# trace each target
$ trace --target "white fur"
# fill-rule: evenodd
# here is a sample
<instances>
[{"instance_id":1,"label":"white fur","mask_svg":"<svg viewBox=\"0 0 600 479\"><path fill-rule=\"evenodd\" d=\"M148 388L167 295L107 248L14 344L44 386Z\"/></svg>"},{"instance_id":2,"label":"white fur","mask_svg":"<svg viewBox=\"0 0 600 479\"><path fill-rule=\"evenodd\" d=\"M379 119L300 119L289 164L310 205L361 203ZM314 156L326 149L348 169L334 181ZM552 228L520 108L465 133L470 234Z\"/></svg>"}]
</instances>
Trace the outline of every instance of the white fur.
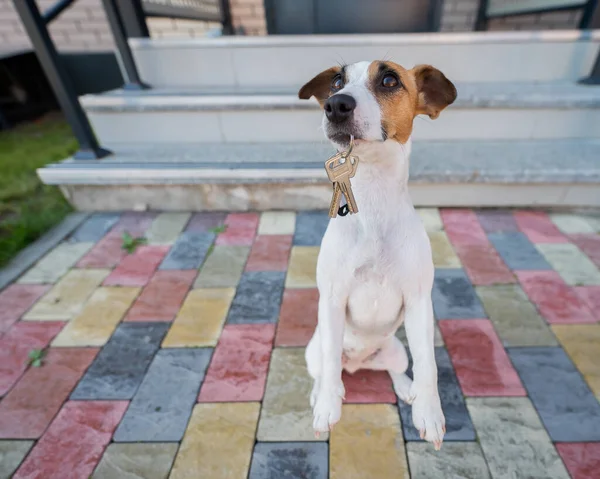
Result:
<instances>
[{"instance_id":1,"label":"white fur","mask_svg":"<svg viewBox=\"0 0 600 479\"><path fill-rule=\"evenodd\" d=\"M413 207L407 188L411 142L404 145L392 140L378 141L360 141L354 150L360 161L352 186L359 210L359 214L331 219L323 239L317 265L317 282L320 295L317 328L306 350L307 368L315 383L311 397L315 432L329 431L340 418L344 389L341 377L342 369L353 372L359 369L387 370L392 378L395 390L401 399L412 404L413 422L424 438L440 447L446 425L437 389L437 370L434 354L434 323L431 294L434 272L430 243L422 222ZM379 130L381 112L373 112L373 98L366 86L366 70L369 64L365 62L349 67L350 81L342 91L353 95L357 101L357 122L368 126L367 131ZM413 359L414 383L405 374L409 362L404 347L394 333L404 322Z\"/></svg>"}]
</instances>

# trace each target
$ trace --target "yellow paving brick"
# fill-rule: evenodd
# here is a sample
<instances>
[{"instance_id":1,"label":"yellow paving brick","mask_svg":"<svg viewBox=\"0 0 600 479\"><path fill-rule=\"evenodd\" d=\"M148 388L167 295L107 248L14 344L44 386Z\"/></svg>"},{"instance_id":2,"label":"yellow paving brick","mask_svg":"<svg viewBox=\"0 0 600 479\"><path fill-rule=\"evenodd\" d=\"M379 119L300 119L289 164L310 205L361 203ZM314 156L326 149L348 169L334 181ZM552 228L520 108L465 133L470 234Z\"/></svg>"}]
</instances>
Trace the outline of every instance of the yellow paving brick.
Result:
<instances>
[{"instance_id":1,"label":"yellow paving brick","mask_svg":"<svg viewBox=\"0 0 600 479\"><path fill-rule=\"evenodd\" d=\"M62 243L52 250L23 275L18 281L18 283L31 284L54 284L88 252L95 244L91 242L79 242L77 243Z\"/></svg>"},{"instance_id":2,"label":"yellow paving brick","mask_svg":"<svg viewBox=\"0 0 600 479\"><path fill-rule=\"evenodd\" d=\"M281 212L263 212L261 215L258 230L258 235L290 235L294 233L295 229L295 212Z\"/></svg>"},{"instance_id":3,"label":"yellow paving brick","mask_svg":"<svg viewBox=\"0 0 600 479\"><path fill-rule=\"evenodd\" d=\"M428 233L431 244L434 266L438 268L461 268L461 263L452 246L445 232L443 231L436 231Z\"/></svg>"},{"instance_id":4,"label":"yellow paving brick","mask_svg":"<svg viewBox=\"0 0 600 479\"><path fill-rule=\"evenodd\" d=\"M235 292L235 288L215 288L213 289L197 289L189 292L175 320L162 344L163 347L187 347L216 346L219 337Z\"/></svg>"},{"instance_id":5,"label":"yellow paving brick","mask_svg":"<svg viewBox=\"0 0 600 479\"><path fill-rule=\"evenodd\" d=\"M290 261L286 281L286 287L291 288L314 288L317 286L316 281L316 268L319 251L319 247L314 246L293 246L291 252Z\"/></svg>"},{"instance_id":6,"label":"yellow paving brick","mask_svg":"<svg viewBox=\"0 0 600 479\"><path fill-rule=\"evenodd\" d=\"M197 404L194 409L169 479L239 479L247 477L255 440L255 433L260 407L259 403L223 403L213 404Z\"/></svg>"},{"instance_id":7,"label":"yellow paving brick","mask_svg":"<svg viewBox=\"0 0 600 479\"><path fill-rule=\"evenodd\" d=\"M341 420L333 429L330 435L330 479L363 479L367 478L388 479L409 479L409 475L403 437L397 407L393 405L383 404L372 404L366 405L351 404L343 406Z\"/></svg>"},{"instance_id":8,"label":"yellow paving brick","mask_svg":"<svg viewBox=\"0 0 600 479\"><path fill-rule=\"evenodd\" d=\"M556 335L559 341L584 377L591 389L598 399L600 399L600 363L599 359L600 347L600 324L574 324L572 325L553 325L552 329Z\"/></svg>"},{"instance_id":9,"label":"yellow paving brick","mask_svg":"<svg viewBox=\"0 0 600 479\"><path fill-rule=\"evenodd\" d=\"M177 239L185 227L191 217L191 213L164 212L158 215L154 220L146 235L148 244L155 245L165 245L174 243Z\"/></svg>"},{"instance_id":10,"label":"yellow paving brick","mask_svg":"<svg viewBox=\"0 0 600 479\"><path fill-rule=\"evenodd\" d=\"M52 343L53 346L103 346L109 339L117 325L121 320L139 293L140 288L126 287L101 287L95 291L83 309L59 334Z\"/></svg>"},{"instance_id":11,"label":"yellow paving brick","mask_svg":"<svg viewBox=\"0 0 600 479\"><path fill-rule=\"evenodd\" d=\"M443 229L443 225L439 211L437 208L418 208L416 210L420 217L424 225L427 232L441 231Z\"/></svg>"},{"instance_id":12,"label":"yellow paving brick","mask_svg":"<svg viewBox=\"0 0 600 479\"><path fill-rule=\"evenodd\" d=\"M23 318L25 320L71 320L75 315L81 311L85 302L108 275L111 271L107 269L73 269L68 272L48 293L41 298Z\"/></svg>"}]
</instances>

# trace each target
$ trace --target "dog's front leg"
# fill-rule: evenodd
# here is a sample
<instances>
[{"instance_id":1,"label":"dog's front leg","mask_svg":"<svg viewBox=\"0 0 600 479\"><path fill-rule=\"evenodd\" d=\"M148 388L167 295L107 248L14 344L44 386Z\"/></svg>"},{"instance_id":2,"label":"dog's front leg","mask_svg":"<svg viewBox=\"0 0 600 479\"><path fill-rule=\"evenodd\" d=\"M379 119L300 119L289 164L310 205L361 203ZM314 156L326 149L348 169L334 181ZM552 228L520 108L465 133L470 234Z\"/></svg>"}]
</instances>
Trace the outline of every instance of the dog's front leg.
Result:
<instances>
[{"instance_id":1,"label":"dog's front leg","mask_svg":"<svg viewBox=\"0 0 600 479\"><path fill-rule=\"evenodd\" d=\"M437 369L434 350L434 319L430 294L420 294L413 298L408 297L406 301L405 326L409 345L413 360L413 383L411 388L412 410L413 425L420 431L421 438L433 443L437 451L440 449L445 431L445 419L441 407L437 383Z\"/></svg>"},{"instance_id":2,"label":"dog's front leg","mask_svg":"<svg viewBox=\"0 0 600 479\"><path fill-rule=\"evenodd\" d=\"M322 295L319 301L318 316L318 329L321 351L321 374L319 387L313 407L313 426L316 433L329 431L340 420L342 402L345 392L341 377L342 369L343 335L344 330L346 305L335 301L332 297Z\"/></svg>"}]
</instances>

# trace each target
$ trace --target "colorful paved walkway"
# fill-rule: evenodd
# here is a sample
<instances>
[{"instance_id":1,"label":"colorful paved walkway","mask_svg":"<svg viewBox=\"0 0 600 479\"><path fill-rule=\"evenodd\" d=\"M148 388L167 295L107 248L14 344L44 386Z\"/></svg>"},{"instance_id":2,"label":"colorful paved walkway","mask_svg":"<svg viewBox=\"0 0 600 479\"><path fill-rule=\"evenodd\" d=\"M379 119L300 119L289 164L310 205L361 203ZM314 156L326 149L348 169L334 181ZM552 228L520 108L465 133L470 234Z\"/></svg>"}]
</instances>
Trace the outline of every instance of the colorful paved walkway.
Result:
<instances>
[{"instance_id":1,"label":"colorful paved walkway","mask_svg":"<svg viewBox=\"0 0 600 479\"><path fill-rule=\"evenodd\" d=\"M327 219L324 213L206 214L95 214L0 296L0 477L55 479L187 478L276 479L381 479L412 478L599 478L600 469L600 218L538 212L492 212L465 210L421 210L433 244L436 275L433 297L437 324L436 339L441 397L447 420L447 439L440 453L421 441L411 423L410 406L398 405L387 373L361 372L345 378L347 396L342 419L329 438L314 439L308 402L310 387L302 352L316 323L315 262ZM148 243L129 255L121 249L123 231L147 237ZM29 352L47 347L42 367L26 367Z\"/></svg>"}]
</instances>

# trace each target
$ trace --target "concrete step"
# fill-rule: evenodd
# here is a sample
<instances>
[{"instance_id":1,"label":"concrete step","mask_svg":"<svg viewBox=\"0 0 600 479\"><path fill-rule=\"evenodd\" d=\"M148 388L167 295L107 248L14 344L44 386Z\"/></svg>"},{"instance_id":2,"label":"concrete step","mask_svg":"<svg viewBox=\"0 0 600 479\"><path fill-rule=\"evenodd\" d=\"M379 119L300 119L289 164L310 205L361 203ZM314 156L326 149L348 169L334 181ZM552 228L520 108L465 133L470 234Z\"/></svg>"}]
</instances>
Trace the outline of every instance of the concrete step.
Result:
<instances>
[{"instance_id":1,"label":"concrete step","mask_svg":"<svg viewBox=\"0 0 600 479\"><path fill-rule=\"evenodd\" d=\"M165 210L227 210L324 209L330 200L331 186L323 169L323 162L333 151L326 142L308 143L169 145L119 145L114 156L98 161L76 161L72 159L37 170L45 184L58 184L74 206L82 210L160 209ZM600 206L600 140L550 140L501 142L493 141L415 142L412 155L410 188L414 203L419 206L562 206L575 207Z\"/></svg>"},{"instance_id":2,"label":"concrete step","mask_svg":"<svg viewBox=\"0 0 600 479\"><path fill-rule=\"evenodd\" d=\"M276 91L281 88L297 89L311 76L339 62L345 63L386 58L396 61L408 68L420 63L429 63L441 69L448 77L457 82L522 82L575 81L589 74L600 45L600 31L572 31L444 33L382 35L325 35L203 38L191 39L129 39L142 79L155 87L192 88L229 88L242 92L252 89L262 91Z\"/></svg>"},{"instance_id":3,"label":"concrete step","mask_svg":"<svg viewBox=\"0 0 600 479\"><path fill-rule=\"evenodd\" d=\"M261 142L309 142L322 140L321 112L316 101L299 100L295 92L267 95L254 92L243 94L214 94L214 90L208 89L200 90L155 89L141 92L114 91L105 94L83 96L82 102L102 143L107 146L120 143L194 143L219 142L228 143ZM415 122L414 138L418 140L503 140L600 138L600 88L557 82L551 83L473 83L458 84L458 100L435 121L420 116Z\"/></svg>"}]
</instances>

